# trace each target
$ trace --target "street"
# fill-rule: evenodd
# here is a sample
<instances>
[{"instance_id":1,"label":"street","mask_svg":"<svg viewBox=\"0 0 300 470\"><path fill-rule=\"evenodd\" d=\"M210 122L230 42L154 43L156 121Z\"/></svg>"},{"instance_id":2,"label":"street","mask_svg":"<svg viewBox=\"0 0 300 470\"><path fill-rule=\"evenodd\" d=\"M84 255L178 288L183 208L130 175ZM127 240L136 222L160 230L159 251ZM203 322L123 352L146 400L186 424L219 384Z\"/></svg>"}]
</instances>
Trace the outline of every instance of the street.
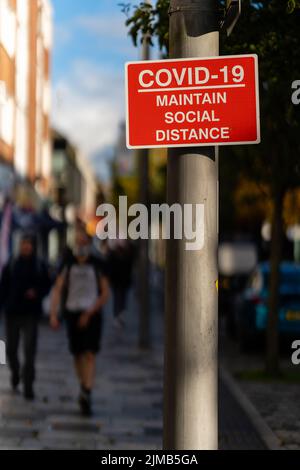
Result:
<instances>
[{"instance_id":1,"label":"street","mask_svg":"<svg viewBox=\"0 0 300 470\"><path fill-rule=\"evenodd\" d=\"M121 3L108 0L0 0L0 450L103 450L112 455L116 450L300 450L300 418L299 395L300 373L300 44L299 40L300 0L249 1L235 0L149 0Z\"/></svg>"},{"instance_id":2,"label":"street","mask_svg":"<svg viewBox=\"0 0 300 470\"><path fill-rule=\"evenodd\" d=\"M110 306L105 313L105 328L102 352L99 357L99 363L94 401L95 412L93 418L82 418L79 413L77 404L78 386L73 371L72 361L67 349L67 343L64 328L57 332L52 332L46 323L42 324L38 358L36 391L37 399L32 405L24 401L22 395L12 396L9 386L9 375L7 367L0 367L0 449L53 449L160 450L162 443L163 347L161 301L157 294L153 299L153 346L151 352L140 352L137 347L137 316L132 295L131 302L131 309L125 331L121 332L114 329ZM220 382L220 449L264 449L263 445L249 421L224 384ZM1 337L3 329L1 324Z\"/></svg>"}]
</instances>

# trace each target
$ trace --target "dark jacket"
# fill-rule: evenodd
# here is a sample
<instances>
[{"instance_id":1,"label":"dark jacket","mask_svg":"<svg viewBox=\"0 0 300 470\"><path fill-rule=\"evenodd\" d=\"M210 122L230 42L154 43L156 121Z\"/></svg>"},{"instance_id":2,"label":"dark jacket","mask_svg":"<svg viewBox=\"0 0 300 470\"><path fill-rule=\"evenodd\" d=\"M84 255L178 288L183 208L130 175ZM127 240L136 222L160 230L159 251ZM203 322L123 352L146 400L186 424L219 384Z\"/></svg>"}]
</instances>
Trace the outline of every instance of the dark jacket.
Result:
<instances>
[{"instance_id":1,"label":"dark jacket","mask_svg":"<svg viewBox=\"0 0 300 470\"><path fill-rule=\"evenodd\" d=\"M108 264L111 283L113 287L123 287L129 289L131 285L132 281L132 273L134 261L134 253L133 248L129 243L123 246L121 246L109 251L107 258L107 264Z\"/></svg>"},{"instance_id":2,"label":"dark jacket","mask_svg":"<svg viewBox=\"0 0 300 470\"><path fill-rule=\"evenodd\" d=\"M35 256L28 258L20 257L9 262L4 268L1 279L0 286L0 307L4 310L6 314L13 315L25 315L29 314L40 315L42 312L42 300L49 292L51 286L49 274L46 265ZM37 295L33 298L27 298L27 292L33 289Z\"/></svg>"}]
</instances>

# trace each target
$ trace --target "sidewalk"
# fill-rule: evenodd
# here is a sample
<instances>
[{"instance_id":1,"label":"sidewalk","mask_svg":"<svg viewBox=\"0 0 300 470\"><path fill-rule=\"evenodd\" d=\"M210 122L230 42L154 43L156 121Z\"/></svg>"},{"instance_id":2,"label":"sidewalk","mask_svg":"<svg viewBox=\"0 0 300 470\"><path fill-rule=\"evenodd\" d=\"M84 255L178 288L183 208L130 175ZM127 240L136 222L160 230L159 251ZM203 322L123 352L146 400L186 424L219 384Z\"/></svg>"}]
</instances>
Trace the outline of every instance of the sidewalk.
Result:
<instances>
[{"instance_id":1,"label":"sidewalk","mask_svg":"<svg viewBox=\"0 0 300 470\"><path fill-rule=\"evenodd\" d=\"M162 434L163 349L162 342L162 316L157 307L162 305L156 297L154 329L153 333L156 339L152 351L148 353L141 353L137 348L137 322L133 312L124 334L115 334L110 315L106 313L105 339L99 361L96 390L94 395L95 415L92 419L83 418L79 415L76 401L78 393L78 387L74 376L71 359L67 350L65 333L63 329L57 333L50 331L46 324L42 326L38 359L38 379L36 387L37 401L33 404L25 403L22 396L12 397L9 387L9 376L7 367L0 367L0 449L103 449L107 450L122 449L139 449L156 450L161 448ZM263 445L249 421L224 384L220 383L220 448L225 449L262 449Z\"/></svg>"},{"instance_id":2,"label":"sidewalk","mask_svg":"<svg viewBox=\"0 0 300 470\"><path fill-rule=\"evenodd\" d=\"M237 380L240 388L254 406L271 429L279 441L282 449L289 450L300 450L300 418L299 395L299 380L294 382L276 380L268 381L258 380ZM233 376L242 371L258 371L264 369L264 351L258 348L250 353L246 354L241 354L236 341L228 339L221 324L220 361ZM281 356L280 361L282 370L289 371L296 375L298 368L292 365L290 354L286 351Z\"/></svg>"},{"instance_id":3,"label":"sidewalk","mask_svg":"<svg viewBox=\"0 0 300 470\"><path fill-rule=\"evenodd\" d=\"M79 415L77 403L78 387L73 371L72 361L68 352L64 328L57 333L50 331L47 325L42 325L39 349L36 391L37 399L33 404L24 403L22 396L12 397L9 388L9 375L6 367L0 367L0 448L29 449L156 449L160 448L162 429L161 415L162 397L162 351L158 347L152 353L140 353L136 347L135 329L128 325L124 334L116 334L112 325L111 316L105 314L106 326L102 352L100 356L94 400L95 415L91 419L83 418Z\"/></svg>"}]
</instances>

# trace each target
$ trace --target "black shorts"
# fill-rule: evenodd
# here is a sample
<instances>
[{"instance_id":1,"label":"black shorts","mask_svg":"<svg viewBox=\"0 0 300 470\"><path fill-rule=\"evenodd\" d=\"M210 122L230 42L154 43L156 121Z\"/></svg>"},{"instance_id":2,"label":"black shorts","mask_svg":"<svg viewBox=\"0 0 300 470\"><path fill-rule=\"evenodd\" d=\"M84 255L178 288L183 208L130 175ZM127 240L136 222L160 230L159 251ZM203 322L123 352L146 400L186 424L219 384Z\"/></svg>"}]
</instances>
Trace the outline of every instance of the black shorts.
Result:
<instances>
[{"instance_id":1,"label":"black shorts","mask_svg":"<svg viewBox=\"0 0 300 470\"><path fill-rule=\"evenodd\" d=\"M81 330L78 326L79 320L81 313L66 312L65 315L66 324L69 343L69 349L72 355L76 356L86 352L91 352L95 354L99 352L101 344L102 328L102 314L98 313L92 317L87 327Z\"/></svg>"}]
</instances>

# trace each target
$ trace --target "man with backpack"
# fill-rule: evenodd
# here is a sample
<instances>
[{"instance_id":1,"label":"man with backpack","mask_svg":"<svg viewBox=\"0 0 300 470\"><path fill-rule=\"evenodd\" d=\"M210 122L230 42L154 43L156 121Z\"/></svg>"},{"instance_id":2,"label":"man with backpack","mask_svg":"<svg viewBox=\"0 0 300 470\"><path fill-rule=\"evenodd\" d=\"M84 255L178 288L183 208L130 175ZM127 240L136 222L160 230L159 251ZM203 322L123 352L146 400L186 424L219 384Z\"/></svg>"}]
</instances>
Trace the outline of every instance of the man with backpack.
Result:
<instances>
[{"instance_id":1,"label":"man with backpack","mask_svg":"<svg viewBox=\"0 0 300 470\"><path fill-rule=\"evenodd\" d=\"M91 405L91 394L94 384L96 365L96 355L99 351L102 331L102 318L101 311L108 299L109 293L109 286L104 263L91 254L91 239L81 227L76 233L76 245L72 256L68 257L62 267L53 289L51 307L50 324L53 329L59 328L59 312L61 305L65 319L69 342L69 349L74 358L74 363L80 386L79 404L83 415L89 416L92 412Z\"/></svg>"},{"instance_id":2,"label":"man with backpack","mask_svg":"<svg viewBox=\"0 0 300 470\"><path fill-rule=\"evenodd\" d=\"M35 377L35 361L37 346L39 321L42 311L42 300L46 296L50 289L50 279L46 265L38 257L36 251L36 241L35 237L29 234L25 234L21 239L19 251L19 256L15 259L10 260L3 270L0 285L0 304L4 311L6 319L6 333L7 353L9 365L11 372L11 383L13 391L17 391L18 386L21 378L23 379L25 400L34 400L34 392L33 385ZM18 355L20 336L23 336L24 350L24 367L20 375L20 365Z\"/></svg>"}]
</instances>

